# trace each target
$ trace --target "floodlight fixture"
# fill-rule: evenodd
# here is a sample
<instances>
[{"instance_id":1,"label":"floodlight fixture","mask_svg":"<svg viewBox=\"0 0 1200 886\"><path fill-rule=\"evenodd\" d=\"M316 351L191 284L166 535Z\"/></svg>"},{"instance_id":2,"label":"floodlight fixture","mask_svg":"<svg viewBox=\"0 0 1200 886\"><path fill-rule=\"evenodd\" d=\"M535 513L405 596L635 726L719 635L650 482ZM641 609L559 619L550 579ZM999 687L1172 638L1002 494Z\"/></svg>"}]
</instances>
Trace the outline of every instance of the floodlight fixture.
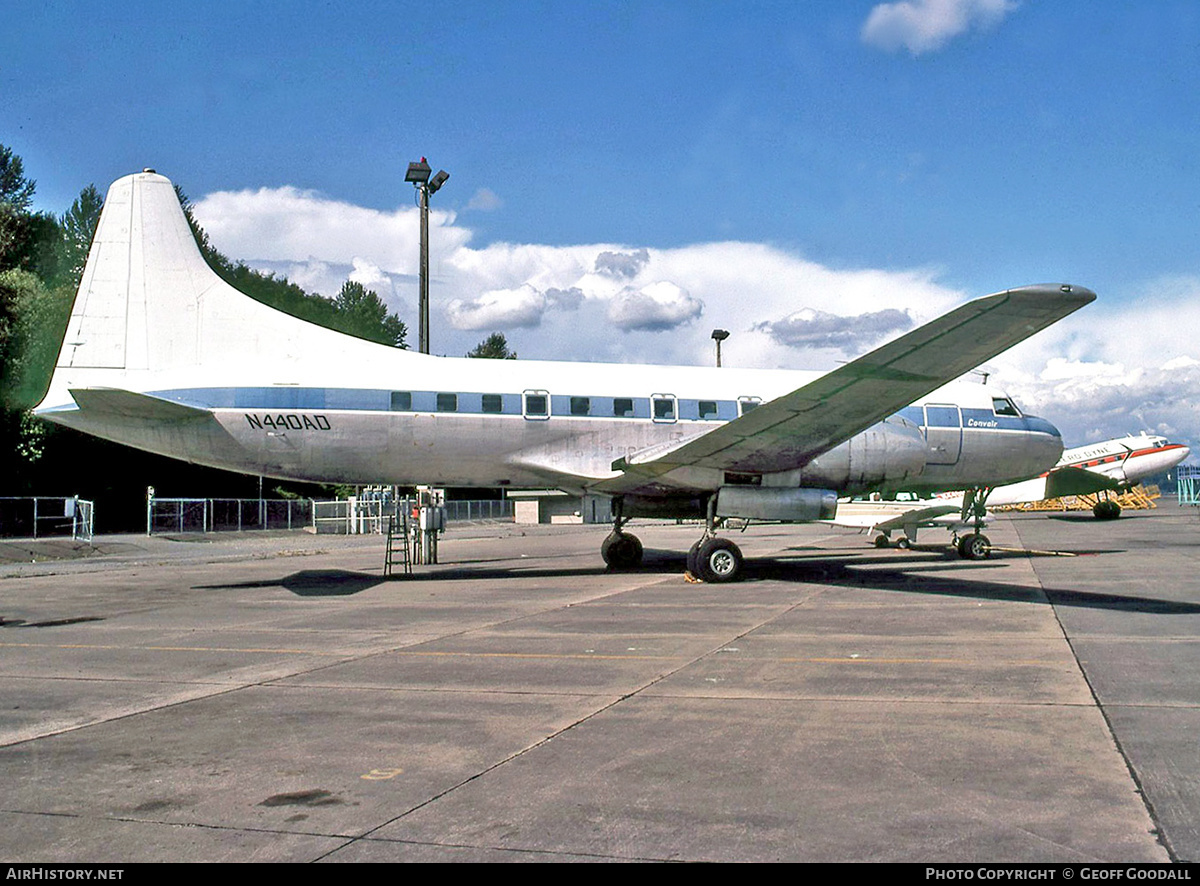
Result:
<instances>
[{"instance_id":1,"label":"floodlight fixture","mask_svg":"<svg viewBox=\"0 0 1200 886\"><path fill-rule=\"evenodd\" d=\"M431 168L423 156L419 161L410 163L406 174L405 181L419 186L428 182L431 174Z\"/></svg>"},{"instance_id":2,"label":"floodlight fixture","mask_svg":"<svg viewBox=\"0 0 1200 886\"><path fill-rule=\"evenodd\" d=\"M712 331L711 338L716 342L716 367L722 367L721 348L721 343L730 336L730 332L726 330L717 328Z\"/></svg>"},{"instance_id":3,"label":"floodlight fixture","mask_svg":"<svg viewBox=\"0 0 1200 886\"><path fill-rule=\"evenodd\" d=\"M445 170L440 170L437 174L433 176L428 185L430 194L435 193L447 181L450 176Z\"/></svg>"}]
</instances>

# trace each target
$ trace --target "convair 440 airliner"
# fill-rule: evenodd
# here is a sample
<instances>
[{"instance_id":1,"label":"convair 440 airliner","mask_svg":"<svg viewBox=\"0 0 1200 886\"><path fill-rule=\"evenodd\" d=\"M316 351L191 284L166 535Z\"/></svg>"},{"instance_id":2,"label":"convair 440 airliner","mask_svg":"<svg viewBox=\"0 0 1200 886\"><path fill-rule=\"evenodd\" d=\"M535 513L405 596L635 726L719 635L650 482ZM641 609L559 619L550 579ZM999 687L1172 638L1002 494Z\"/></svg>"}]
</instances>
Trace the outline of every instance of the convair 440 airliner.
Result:
<instances>
[{"instance_id":1,"label":"convair 440 airliner","mask_svg":"<svg viewBox=\"0 0 1200 886\"><path fill-rule=\"evenodd\" d=\"M555 488L611 496L614 527L601 549L610 568L628 568L641 562L641 543L623 529L630 517L705 517L707 529L688 554L692 573L708 581L733 581L743 565L738 547L715 532L723 519L798 522L832 517L838 496L880 488L941 489L999 485L1051 468L1062 452L1061 436L1049 422L1027 415L995 388L951 380L1095 299L1088 289L1056 284L1013 289L973 301L829 373L441 358L373 344L280 313L231 288L210 269L199 252L170 180L149 170L117 180L109 190L41 417L108 439L196 463L276 478L327 482Z\"/></svg>"}]
</instances>

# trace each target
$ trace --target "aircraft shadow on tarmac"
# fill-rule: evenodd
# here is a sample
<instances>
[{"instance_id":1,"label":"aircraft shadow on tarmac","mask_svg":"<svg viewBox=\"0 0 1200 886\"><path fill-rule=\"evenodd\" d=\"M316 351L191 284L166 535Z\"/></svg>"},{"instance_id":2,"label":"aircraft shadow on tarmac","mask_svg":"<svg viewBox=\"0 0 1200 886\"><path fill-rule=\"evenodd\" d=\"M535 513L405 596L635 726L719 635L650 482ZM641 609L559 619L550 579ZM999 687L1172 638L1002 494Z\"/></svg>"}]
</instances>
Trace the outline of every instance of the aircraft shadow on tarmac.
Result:
<instances>
[{"instance_id":1,"label":"aircraft shadow on tarmac","mask_svg":"<svg viewBox=\"0 0 1200 886\"><path fill-rule=\"evenodd\" d=\"M923 594L932 596L1025 602L1127 612L1170 615L1200 615L1200 603L1063 588L1045 588L990 581L982 577L989 572L1003 567L1002 559L966 563L939 555L899 559L871 552L847 553L813 551L768 558L747 558L744 569L744 582L767 581L798 583L817 582L841 587ZM532 565L525 559L512 561L511 568L497 566L495 560L482 561L488 565L455 564L390 579L378 574L335 569L299 571L279 579L195 587L199 590L281 587L300 597L351 596L386 583L399 587L415 582L469 581L556 577L566 579L602 575L606 570L601 565L574 568ZM646 550L644 563L636 572L651 574L684 573L685 561L677 551ZM740 584L727 585L728 593L735 598Z\"/></svg>"},{"instance_id":2,"label":"aircraft shadow on tarmac","mask_svg":"<svg viewBox=\"0 0 1200 886\"><path fill-rule=\"evenodd\" d=\"M193 585L194 590L220 590L282 587L297 596L312 597L352 596L389 580L379 574L368 574L336 569L321 570L302 570L277 580L262 580L212 585Z\"/></svg>"},{"instance_id":3,"label":"aircraft shadow on tarmac","mask_svg":"<svg viewBox=\"0 0 1200 886\"><path fill-rule=\"evenodd\" d=\"M783 581L815 581L836 586L977 599L1041 603L1048 600L1052 605L1153 614L1200 615L1200 604L1182 601L1063 588L1032 587L978 579L981 573L1002 567L1002 562L984 561L966 563L908 560L898 565L896 560L864 556L849 560L811 555L789 557L785 555L771 560L746 561L745 576L749 578ZM853 566L871 566L871 569L854 569Z\"/></svg>"}]
</instances>

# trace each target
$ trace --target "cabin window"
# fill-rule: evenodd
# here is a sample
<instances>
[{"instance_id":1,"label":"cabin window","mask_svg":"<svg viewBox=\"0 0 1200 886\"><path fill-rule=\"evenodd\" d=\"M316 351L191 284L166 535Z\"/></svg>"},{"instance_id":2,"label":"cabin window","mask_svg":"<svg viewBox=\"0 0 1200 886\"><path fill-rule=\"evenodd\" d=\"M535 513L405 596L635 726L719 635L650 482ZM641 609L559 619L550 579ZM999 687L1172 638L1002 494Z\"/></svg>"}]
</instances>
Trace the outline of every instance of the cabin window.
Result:
<instances>
[{"instance_id":1,"label":"cabin window","mask_svg":"<svg viewBox=\"0 0 1200 886\"><path fill-rule=\"evenodd\" d=\"M744 415L761 405L761 399L757 397L741 397L738 402L739 404L739 414Z\"/></svg>"},{"instance_id":2,"label":"cabin window","mask_svg":"<svg viewBox=\"0 0 1200 886\"><path fill-rule=\"evenodd\" d=\"M674 397L669 395L655 395L652 397L653 411L653 420L663 422L673 422L676 418L676 402Z\"/></svg>"},{"instance_id":3,"label":"cabin window","mask_svg":"<svg viewBox=\"0 0 1200 886\"><path fill-rule=\"evenodd\" d=\"M438 412L456 412L458 406L457 393L437 393L436 398L436 406Z\"/></svg>"},{"instance_id":4,"label":"cabin window","mask_svg":"<svg viewBox=\"0 0 1200 886\"><path fill-rule=\"evenodd\" d=\"M585 416L590 414L590 398L586 397L571 396L570 399L570 414L574 416Z\"/></svg>"},{"instance_id":5,"label":"cabin window","mask_svg":"<svg viewBox=\"0 0 1200 886\"><path fill-rule=\"evenodd\" d=\"M524 396L524 413L527 418L540 419L547 419L549 415L549 394L544 391L525 391Z\"/></svg>"},{"instance_id":6,"label":"cabin window","mask_svg":"<svg viewBox=\"0 0 1200 886\"><path fill-rule=\"evenodd\" d=\"M484 413L497 414L503 412L503 399L501 394L482 394L482 410Z\"/></svg>"},{"instance_id":7,"label":"cabin window","mask_svg":"<svg viewBox=\"0 0 1200 886\"><path fill-rule=\"evenodd\" d=\"M999 416L1006 416L1019 417L1020 413L1012 400L1006 397L993 397L993 404L994 413Z\"/></svg>"},{"instance_id":8,"label":"cabin window","mask_svg":"<svg viewBox=\"0 0 1200 886\"><path fill-rule=\"evenodd\" d=\"M705 419L716 418L718 413L716 401L707 401L701 400L698 404L699 419Z\"/></svg>"},{"instance_id":9,"label":"cabin window","mask_svg":"<svg viewBox=\"0 0 1200 886\"><path fill-rule=\"evenodd\" d=\"M613 415L616 417L634 417L634 407L632 398L614 398L613 403Z\"/></svg>"},{"instance_id":10,"label":"cabin window","mask_svg":"<svg viewBox=\"0 0 1200 886\"><path fill-rule=\"evenodd\" d=\"M391 394L390 409L393 411L412 411L412 393L407 391L393 391Z\"/></svg>"},{"instance_id":11,"label":"cabin window","mask_svg":"<svg viewBox=\"0 0 1200 886\"><path fill-rule=\"evenodd\" d=\"M927 406L925 408L925 424L927 428L950 428L957 429L961 427L959 408L955 406Z\"/></svg>"}]
</instances>

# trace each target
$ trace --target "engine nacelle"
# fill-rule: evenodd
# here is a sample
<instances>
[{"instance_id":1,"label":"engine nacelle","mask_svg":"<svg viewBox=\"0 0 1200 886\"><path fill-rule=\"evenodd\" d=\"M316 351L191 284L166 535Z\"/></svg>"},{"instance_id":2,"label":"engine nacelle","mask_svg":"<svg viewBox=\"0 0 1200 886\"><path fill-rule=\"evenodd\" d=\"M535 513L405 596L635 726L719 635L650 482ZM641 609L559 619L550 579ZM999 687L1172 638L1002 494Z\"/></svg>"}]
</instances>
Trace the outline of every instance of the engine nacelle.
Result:
<instances>
[{"instance_id":1,"label":"engine nacelle","mask_svg":"<svg viewBox=\"0 0 1200 886\"><path fill-rule=\"evenodd\" d=\"M829 487L847 495L882 487L901 488L922 474L925 468L928 445L919 427L911 422L898 416L894 416L871 427L815 459L796 473L796 485Z\"/></svg>"},{"instance_id":2,"label":"engine nacelle","mask_svg":"<svg viewBox=\"0 0 1200 886\"><path fill-rule=\"evenodd\" d=\"M837 493L827 489L745 486L721 486L718 491L715 507L717 517L733 517L766 521L803 522L834 519L837 508Z\"/></svg>"}]
</instances>

